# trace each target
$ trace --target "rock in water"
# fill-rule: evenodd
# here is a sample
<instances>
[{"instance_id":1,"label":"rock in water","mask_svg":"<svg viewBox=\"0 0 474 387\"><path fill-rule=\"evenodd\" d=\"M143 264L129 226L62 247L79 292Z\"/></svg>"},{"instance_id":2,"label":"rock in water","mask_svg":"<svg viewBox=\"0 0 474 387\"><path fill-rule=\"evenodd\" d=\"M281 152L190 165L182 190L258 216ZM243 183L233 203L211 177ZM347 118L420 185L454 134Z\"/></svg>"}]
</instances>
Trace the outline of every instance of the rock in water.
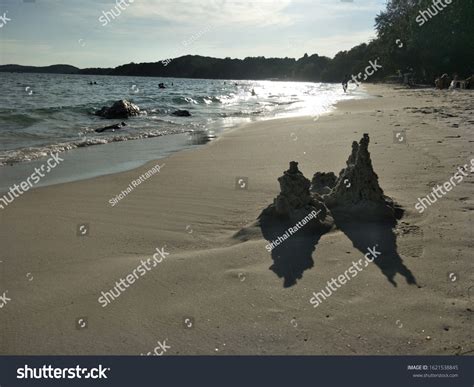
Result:
<instances>
[{"instance_id":1,"label":"rock in water","mask_svg":"<svg viewBox=\"0 0 474 387\"><path fill-rule=\"evenodd\" d=\"M100 133L110 130L113 131L121 129L124 126L126 126L126 123L124 122L120 122L122 123L119 123L101 128L95 129L95 132Z\"/></svg>"},{"instance_id":2,"label":"rock in water","mask_svg":"<svg viewBox=\"0 0 474 387\"><path fill-rule=\"evenodd\" d=\"M343 209L344 212L357 213L357 217L375 219L386 218L395 218L395 212L394 205L391 199L385 196L378 182L378 177L373 168L368 147L370 141L368 134L364 134L359 143L354 141L352 145L352 152L346 163L347 167L341 171L338 178L335 186L331 191L324 199L326 205L333 211L337 209Z\"/></svg>"},{"instance_id":3,"label":"rock in water","mask_svg":"<svg viewBox=\"0 0 474 387\"><path fill-rule=\"evenodd\" d=\"M137 116L140 114L140 110L138 106L126 100L119 100L114 103L111 107L103 107L98 111L94 114L108 119L123 118L128 118L131 116Z\"/></svg>"},{"instance_id":4,"label":"rock in water","mask_svg":"<svg viewBox=\"0 0 474 387\"><path fill-rule=\"evenodd\" d=\"M173 112L172 115L182 117L190 117L191 115L191 113L187 110L177 110Z\"/></svg>"}]
</instances>

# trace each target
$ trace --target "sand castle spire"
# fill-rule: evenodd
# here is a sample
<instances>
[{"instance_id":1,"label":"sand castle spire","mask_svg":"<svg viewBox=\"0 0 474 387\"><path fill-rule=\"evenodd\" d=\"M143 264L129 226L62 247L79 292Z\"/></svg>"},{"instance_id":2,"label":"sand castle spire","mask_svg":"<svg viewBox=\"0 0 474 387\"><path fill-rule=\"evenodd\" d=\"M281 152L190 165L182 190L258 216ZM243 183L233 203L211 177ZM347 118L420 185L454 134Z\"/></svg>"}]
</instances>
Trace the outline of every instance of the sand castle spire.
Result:
<instances>
[{"instance_id":1,"label":"sand castle spire","mask_svg":"<svg viewBox=\"0 0 474 387\"><path fill-rule=\"evenodd\" d=\"M311 184L310 180L306 178L298 168L298 162L291 161L288 168L278 180L280 187L280 192L271 205L266 208L259 217L278 218L292 222L298 222L308 214L314 211L318 212L318 219L315 224L319 226L319 221L325 219L327 214L327 209L324 204L311 194L310 190Z\"/></svg>"},{"instance_id":2,"label":"sand castle spire","mask_svg":"<svg viewBox=\"0 0 474 387\"><path fill-rule=\"evenodd\" d=\"M380 186L378 181L378 177L373 168L368 146L370 141L368 134L364 134L359 143L354 141L352 145L352 152L346 163L347 167L341 171L336 184L330 195L329 201L333 203L349 205L359 203L363 201L384 202L385 198L383 191Z\"/></svg>"},{"instance_id":3,"label":"sand castle spire","mask_svg":"<svg viewBox=\"0 0 474 387\"><path fill-rule=\"evenodd\" d=\"M278 215L283 216L289 216L292 211L303 208L311 203L312 199L310 193L310 181L298 170L298 162L291 161L289 165L289 169L280 177L278 179L281 191L275 200L275 208Z\"/></svg>"}]
</instances>

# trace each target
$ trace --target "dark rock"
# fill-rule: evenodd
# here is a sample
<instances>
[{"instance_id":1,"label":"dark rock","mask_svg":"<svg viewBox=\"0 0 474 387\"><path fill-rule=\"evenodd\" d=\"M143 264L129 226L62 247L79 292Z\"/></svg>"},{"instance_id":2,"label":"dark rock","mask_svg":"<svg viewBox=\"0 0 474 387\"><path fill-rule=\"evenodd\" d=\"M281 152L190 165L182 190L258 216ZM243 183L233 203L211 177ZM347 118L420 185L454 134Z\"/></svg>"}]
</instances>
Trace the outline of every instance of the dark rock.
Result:
<instances>
[{"instance_id":1,"label":"dark rock","mask_svg":"<svg viewBox=\"0 0 474 387\"><path fill-rule=\"evenodd\" d=\"M114 103L111 107L103 107L94 114L108 119L119 118L128 118L131 116L137 116L141 113L139 107L132 103L126 100L119 100Z\"/></svg>"},{"instance_id":2,"label":"dark rock","mask_svg":"<svg viewBox=\"0 0 474 387\"><path fill-rule=\"evenodd\" d=\"M108 130L114 131L120 129L124 126L126 126L126 123L124 122L120 122L122 123L119 123L101 128L95 129L95 132L100 133L101 133Z\"/></svg>"},{"instance_id":3,"label":"dark rock","mask_svg":"<svg viewBox=\"0 0 474 387\"><path fill-rule=\"evenodd\" d=\"M182 117L190 117L191 115L191 113L187 110L177 110L173 112L172 115Z\"/></svg>"}]
</instances>

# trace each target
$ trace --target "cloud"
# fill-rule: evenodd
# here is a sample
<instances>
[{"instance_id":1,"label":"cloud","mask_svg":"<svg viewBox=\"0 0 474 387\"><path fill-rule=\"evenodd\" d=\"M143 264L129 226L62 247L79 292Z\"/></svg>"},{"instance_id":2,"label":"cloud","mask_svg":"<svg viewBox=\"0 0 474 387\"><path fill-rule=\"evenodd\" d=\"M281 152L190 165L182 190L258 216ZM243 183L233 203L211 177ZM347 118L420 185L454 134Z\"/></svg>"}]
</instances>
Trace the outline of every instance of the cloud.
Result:
<instances>
[{"instance_id":1,"label":"cloud","mask_svg":"<svg viewBox=\"0 0 474 387\"><path fill-rule=\"evenodd\" d=\"M260 25L287 25L292 23L293 21L290 15L285 13L286 8L291 4L291 0L268 0L254 1L244 0L240 1L216 0L199 1L193 0L163 0L159 2L155 0L135 0L129 7L126 12L133 17L144 19L153 19L160 18L166 21L185 24L205 24L210 22L214 25L226 25L236 23L255 26Z\"/></svg>"},{"instance_id":2,"label":"cloud","mask_svg":"<svg viewBox=\"0 0 474 387\"><path fill-rule=\"evenodd\" d=\"M14 21L2 31L2 40L12 38L16 39L7 43L0 42L0 63L22 62L26 64L70 62L81 67L117 65L131 61L139 62L165 59L176 54L196 54L223 57L229 56L242 58L246 56L301 57L305 52L331 56L341 50L346 50L374 36L373 30L374 16L383 9L385 0L355 0L351 2L335 0L123 0L131 3L112 21L105 28L98 19L104 11L115 9L117 0L82 0L78 2L67 0L38 0L34 3L23 3L18 0L8 0L8 8ZM184 47L182 41L192 42Z\"/></svg>"},{"instance_id":3,"label":"cloud","mask_svg":"<svg viewBox=\"0 0 474 387\"><path fill-rule=\"evenodd\" d=\"M293 3L303 6L320 9L320 13L325 15L334 14L338 14L344 12L370 12L375 13L381 10L384 6L386 0L364 0L364 3L360 0L320 0L316 1L312 0L297 0Z\"/></svg>"},{"instance_id":4,"label":"cloud","mask_svg":"<svg viewBox=\"0 0 474 387\"><path fill-rule=\"evenodd\" d=\"M314 47L318 49L309 49L308 52L313 52L317 51L319 55L333 56L340 51L348 50L362 43L368 43L372 39L376 37L374 30L364 30L366 31L361 31L344 34L334 34L329 36L310 40L306 46L307 47Z\"/></svg>"}]
</instances>

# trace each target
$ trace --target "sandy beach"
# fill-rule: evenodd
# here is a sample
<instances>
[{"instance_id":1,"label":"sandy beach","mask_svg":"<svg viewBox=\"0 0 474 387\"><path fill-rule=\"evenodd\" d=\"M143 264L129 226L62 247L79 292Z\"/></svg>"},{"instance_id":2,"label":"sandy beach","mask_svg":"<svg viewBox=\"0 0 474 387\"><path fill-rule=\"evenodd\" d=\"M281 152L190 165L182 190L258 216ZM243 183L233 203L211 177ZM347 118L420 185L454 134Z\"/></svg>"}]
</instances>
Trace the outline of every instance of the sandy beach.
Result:
<instances>
[{"instance_id":1,"label":"sandy beach","mask_svg":"<svg viewBox=\"0 0 474 387\"><path fill-rule=\"evenodd\" d=\"M474 157L472 150L474 117L472 92L398 88L393 86L365 85L372 98L339 103L336 110L328 115L263 121L231 130L207 145L182 151L130 171L30 190L0 212L1 278L0 296L4 291L10 299L0 312L0 354L20 355L138 355L153 351L159 341L168 345L165 355L299 355L450 355L473 354L472 310L474 297L472 265L473 177L469 170L463 181L421 214L415 208L418 198L428 195L436 184L443 184ZM345 165L353 141L359 141L364 133L369 133L372 164L385 193L406 211L393 232L400 261L413 276L413 284L400 272L393 273L393 284L378 265L371 264L316 308L309 302L313 294L363 256L355 237L335 228L321 237L311 254L314 266L303 271L293 286L284 287L284 281L270 269L274 261L265 247L269 242L254 228L245 230L280 191L277 179L294 159L309 180L317 170L339 172ZM157 263L105 307L97 299L152 256ZM133 189L114 206L108 202L132 184ZM136 184L132 183L158 164L160 171Z\"/></svg>"}]
</instances>

